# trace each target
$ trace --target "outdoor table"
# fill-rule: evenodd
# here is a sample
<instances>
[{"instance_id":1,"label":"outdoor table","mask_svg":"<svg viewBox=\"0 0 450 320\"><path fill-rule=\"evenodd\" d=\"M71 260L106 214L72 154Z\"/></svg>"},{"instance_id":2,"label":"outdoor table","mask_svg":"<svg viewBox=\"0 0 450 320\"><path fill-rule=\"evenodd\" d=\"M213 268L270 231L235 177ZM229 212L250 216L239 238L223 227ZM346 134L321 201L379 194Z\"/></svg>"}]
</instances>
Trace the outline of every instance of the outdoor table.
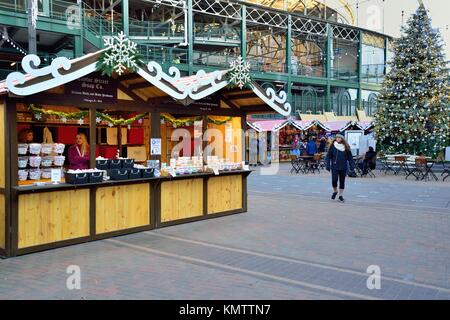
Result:
<instances>
[{"instance_id":1,"label":"outdoor table","mask_svg":"<svg viewBox=\"0 0 450 320\"><path fill-rule=\"evenodd\" d=\"M302 172L305 173L306 173L309 171L311 171L310 162L313 160L314 156L307 155L303 155L298 157L299 160L302 168Z\"/></svg>"},{"instance_id":2,"label":"outdoor table","mask_svg":"<svg viewBox=\"0 0 450 320\"><path fill-rule=\"evenodd\" d=\"M441 174L442 178L443 176L443 181L445 181L450 175L450 167L447 166L445 162L446 161L442 161L443 171Z\"/></svg>"},{"instance_id":3,"label":"outdoor table","mask_svg":"<svg viewBox=\"0 0 450 320\"><path fill-rule=\"evenodd\" d=\"M427 179L428 180L430 175L437 181L439 180L437 176L436 176L432 170L432 169L434 165L437 161L433 159L429 159L431 160L427 160L425 166L426 171L425 172L421 178L421 180L423 180Z\"/></svg>"},{"instance_id":4,"label":"outdoor table","mask_svg":"<svg viewBox=\"0 0 450 320\"><path fill-rule=\"evenodd\" d=\"M394 172L394 170L392 166L393 164L390 157L386 156L385 157L381 157L379 158L383 167L382 167L380 171L384 171L385 173L386 174L391 171Z\"/></svg>"},{"instance_id":5,"label":"outdoor table","mask_svg":"<svg viewBox=\"0 0 450 320\"><path fill-rule=\"evenodd\" d=\"M407 176L410 172L410 169L409 171L407 160L408 156L406 155L400 155L394 157L394 166L398 166L397 167L396 171L394 168L394 175L398 175L402 170Z\"/></svg>"}]
</instances>

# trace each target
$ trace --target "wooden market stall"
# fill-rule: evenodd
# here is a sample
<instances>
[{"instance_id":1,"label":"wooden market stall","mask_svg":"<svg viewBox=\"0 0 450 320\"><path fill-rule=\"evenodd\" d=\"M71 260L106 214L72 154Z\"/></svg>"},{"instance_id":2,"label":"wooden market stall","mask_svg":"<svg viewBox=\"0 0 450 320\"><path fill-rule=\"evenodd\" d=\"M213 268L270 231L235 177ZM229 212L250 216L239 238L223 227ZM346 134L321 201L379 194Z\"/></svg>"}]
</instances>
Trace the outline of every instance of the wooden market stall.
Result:
<instances>
[{"instance_id":1,"label":"wooden market stall","mask_svg":"<svg viewBox=\"0 0 450 320\"><path fill-rule=\"evenodd\" d=\"M12 73L0 85L0 255L7 257L176 224L243 212L247 211L247 177L251 172L242 163L245 159L245 121L247 112L271 108L283 114L291 113L285 96L262 90L256 82L247 83L247 89L233 86L226 70L207 73L199 70L195 76L183 76L179 70L173 67L167 73L155 61L103 77L97 70L104 50L71 60L56 58L48 68L32 69L30 62L39 65L37 56L26 56L22 63L25 73ZM88 168L99 168L100 162L108 163L108 168L95 169L102 172L101 179L94 180L95 173L88 174L89 169L82 169L83 174L67 171L70 160L70 147L83 133L87 138L88 146L87 158ZM19 142L22 133L28 130L33 132L33 140ZM52 183L58 171L64 172L61 183ZM122 171L128 175L126 179L113 179L111 175L120 175ZM47 168L36 166L36 160L42 165L48 160ZM147 168L134 177L140 165ZM131 158L134 167L124 168ZM158 165L147 172L149 163ZM50 145L54 148L45 153L43 149ZM202 163L194 168L193 163L199 159ZM122 167L112 169L119 161ZM222 141L214 135L225 136ZM40 145L40 151L32 150Z\"/></svg>"}]
</instances>

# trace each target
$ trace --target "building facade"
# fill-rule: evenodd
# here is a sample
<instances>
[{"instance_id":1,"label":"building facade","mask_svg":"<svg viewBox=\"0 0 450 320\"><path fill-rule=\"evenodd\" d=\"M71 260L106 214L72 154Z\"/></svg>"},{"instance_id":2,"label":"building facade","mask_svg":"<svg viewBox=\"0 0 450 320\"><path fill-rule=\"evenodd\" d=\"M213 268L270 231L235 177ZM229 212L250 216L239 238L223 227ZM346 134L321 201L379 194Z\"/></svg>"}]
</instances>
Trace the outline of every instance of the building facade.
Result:
<instances>
[{"instance_id":1,"label":"building facade","mask_svg":"<svg viewBox=\"0 0 450 320\"><path fill-rule=\"evenodd\" d=\"M104 38L122 31L137 43L144 61L155 60L167 68L174 64L187 75L192 74L201 69L206 71L229 68L229 63L240 56L250 63L252 78L262 85L287 92L293 114L322 114L329 111L344 116L355 116L358 110L364 109L367 116L371 116L376 110L376 97L387 69L386 62L391 54L389 48L391 39L383 34L354 27L355 15L347 1L283 0L224 1L220 0L152 0L86 1L36 0L37 12L34 19L29 19L27 8L33 4L34 0L0 0L0 79L4 78L13 69L21 70L20 62L24 54L29 53L30 28L35 28L37 53L46 64L58 56L77 57L104 47ZM30 26L30 20L35 20L34 26Z\"/></svg>"}]
</instances>

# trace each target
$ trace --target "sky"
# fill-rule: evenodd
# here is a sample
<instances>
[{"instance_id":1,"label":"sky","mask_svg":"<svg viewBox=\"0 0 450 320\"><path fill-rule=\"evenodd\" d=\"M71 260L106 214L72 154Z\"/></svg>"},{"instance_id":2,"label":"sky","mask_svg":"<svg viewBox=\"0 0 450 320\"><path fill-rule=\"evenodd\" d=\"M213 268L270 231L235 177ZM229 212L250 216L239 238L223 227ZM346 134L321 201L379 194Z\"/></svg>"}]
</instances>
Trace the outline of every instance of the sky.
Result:
<instances>
[{"instance_id":1,"label":"sky","mask_svg":"<svg viewBox=\"0 0 450 320\"><path fill-rule=\"evenodd\" d=\"M383 3L383 0L347 0L356 14L356 3L359 2L358 23L359 27L383 32L383 15L384 17L384 33L396 37L400 37L400 28L402 24L402 11L405 11L403 22L406 23L411 14L415 12L419 5L419 0L385 0ZM445 45L446 60L450 60L450 0L423 0L424 5L429 11L432 22L432 27L440 29Z\"/></svg>"}]
</instances>

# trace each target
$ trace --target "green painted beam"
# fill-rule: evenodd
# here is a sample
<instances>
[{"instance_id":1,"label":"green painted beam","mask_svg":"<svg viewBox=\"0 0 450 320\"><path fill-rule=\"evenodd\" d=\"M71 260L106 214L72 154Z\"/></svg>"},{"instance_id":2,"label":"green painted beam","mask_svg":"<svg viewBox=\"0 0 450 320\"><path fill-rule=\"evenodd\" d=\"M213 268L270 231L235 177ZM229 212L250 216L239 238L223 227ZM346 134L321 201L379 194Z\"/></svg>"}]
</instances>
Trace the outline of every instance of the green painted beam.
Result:
<instances>
[{"instance_id":1,"label":"green painted beam","mask_svg":"<svg viewBox=\"0 0 450 320\"><path fill-rule=\"evenodd\" d=\"M122 0L121 4L122 14L122 25L123 31L126 36L129 36L129 1L127 0Z\"/></svg>"},{"instance_id":2,"label":"green painted beam","mask_svg":"<svg viewBox=\"0 0 450 320\"><path fill-rule=\"evenodd\" d=\"M352 89L357 89L359 88L359 84L356 82L348 82L344 80L330 80L329 82L330 86L335 87L340 87Z\"/></svg>"},{"instance_id":3,"label":"green painted beam","mask_svg":"<svg viewBox=\"0 0 450 320\"><path fill-rule=\"evenodd\" d=\"M331 80L332 61L331 58L333 53L332 52L333 39L332 34L332 30L331 26L328 22L327 25L327 29L326 50L326 57L325 61L326 79L327 77L326 86L326 95L325 97L327 106L326 108L329 112L333 110L333 108L331 98L331 88L330 84Z\"/></svg>"},{"instance_id":4,"label":"green painted beam","mask_svg":"<svg viewBox=\"0 0 450 320\"><path fill-rule=\"evenodd\" d=\"M359 85L357 89L357 103L356 108L357 110L361 110L362 106L362 92L361 88L362 72L362 52L363 36L362 31L359 31L358 38L358 44L357 59L357 63L358 79Z\"/></svg>"},{"instance_id":5,"label":"green painted beam","mask_svg":"<svg viewBox=\"0 0 450 320\"><path fill-rule=\"evenodd\" d=\"M245 60L247 56L247 36L246 31L247 33L246 18L246 6L244 3L241 8L241 47L240 49L242 58Z\"/></svg>"},{"instance_id":6,"label":"green painted beam","mask_svg":"<svg viewBox=\"0 0 450 320\"><path fill-rule=\"evenodd\" d=\"M285 72L287 72L288 76L286 90L288 102L292 104L293 106L292 94L291 90L292 82L291 78L292 74L291 57L292 49L291 45L292 33L292 16L288 14L288 27L286 35L286 41L285 45L286 55L286 59L285 64L286 68ZM292 113L294 112L292 109Z\"/></svg>"},{"instance_id":7,"label":"green painted beam","mask_svg":"<svg viewBox=\"0 0 450 320\"><path fill-rule=\"evenodd\" d=\"M325 86L327 84L327 80L326 78L308 77L304 76L292 75L291 77L291 81L295 83L303 83L313 85Z\"/></svg>"},{"instance_id":8,"label":"green painted beam","mask_svg":"<svg viewBox=\"0 0 450 320\"><path fill-rule=\"evenodd\" d=\"M186 26L188 31L187 37L188 45L188 52L189 70L189 74L192 74L193 70L193 61L194 55L193 57L194 43L194 37L193 30L194 26L193 19L193 11L192 7L193 3L193 0L188 0L186 1L187 7L187 13L188 17L187 22L188 25Z\"/></svg>"},{"instance_id":9,"label":"green painted beam","mask_svg":"<svg viewBox=\"0 0 450 320\"><path fill-rule=\"evenodd\" d=\"M381 91L380 90L382 89L382 85L380 84L361 83L360 86L362 90Z\"/></svg>"},{"instance_id":10,"label":"green painted beam","mask_svg":"<svg viewBox=\"0 0 450 320\"><path fill-rule=\"evenodd\" d=\"M74 57L79 57L83 55L83 38L80 36L74 36Z\"/></svg>"}]
</instances>

